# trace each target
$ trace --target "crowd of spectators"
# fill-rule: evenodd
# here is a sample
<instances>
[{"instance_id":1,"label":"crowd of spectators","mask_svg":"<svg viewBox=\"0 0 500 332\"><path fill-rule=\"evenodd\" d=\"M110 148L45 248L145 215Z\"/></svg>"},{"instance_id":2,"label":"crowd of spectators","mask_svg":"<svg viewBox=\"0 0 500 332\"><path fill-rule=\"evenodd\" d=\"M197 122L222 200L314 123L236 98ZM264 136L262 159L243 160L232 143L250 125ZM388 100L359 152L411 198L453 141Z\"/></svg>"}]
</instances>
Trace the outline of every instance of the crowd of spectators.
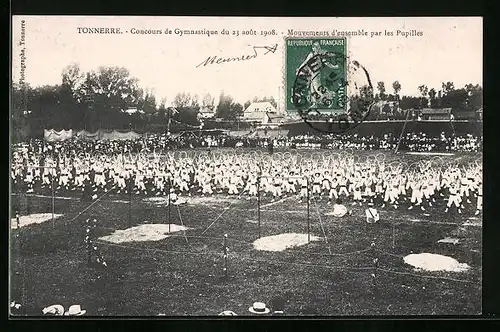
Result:
<instances>
[{"instance_id":1,"label":"crowd of spectators","mask_svg":"<svg viewBox=\"0 0 500 332\"><path fill-rule=\"evenodd\" d=\"M233 137L229 136L219 137L200 137L182 140L176 146L181 147L267 147L270 143L276 148L307 149L344 149L367 150L393 150L397 147L399 139L399 135L386 134L381 137L371 136L359 136L356 134L319 134L317 135L303 135L290 137L284 136L280 136L272 138L258 137ZM443 133L437 137L432 137L428 136L424 133L408 133L402 137L398 149L402 151L421 152L435 152L462 151L477 152L482 150L482 137L470 134L455 137L447 136Z\"/></svg>"},{"instance_id":2,"label":"crowd of spectators","mask_svg":"<svg viewBox=\"0 0 500 332\"><path fill-rule=\"evenodd\" d=\"M267 137L234 137L226 134L210 135L180 135L176 136L164 134L155 134L133 140L119 140L87 141L75 139L58 142L50 143L35 138L23 146L31 152L50 154L54 152L71 153L82 151L89 153L100 152L104 151L111 154L162 151L195 148L268 148L270 144L274 148L295 149L342 149L365 150L394 150L398 146L399 136L391 134L385 134L381 137L374 136L364 137L354 134L336 134L304 135L289 137L285 136ZM442 133L437 137L430 137L423 133L408 133L401 138L398 149L402 151L419 152L456 152L460 151L477 152L482 150L482 137L469 134L462 136L449 137Z\"/></svg>"}]
</instances>

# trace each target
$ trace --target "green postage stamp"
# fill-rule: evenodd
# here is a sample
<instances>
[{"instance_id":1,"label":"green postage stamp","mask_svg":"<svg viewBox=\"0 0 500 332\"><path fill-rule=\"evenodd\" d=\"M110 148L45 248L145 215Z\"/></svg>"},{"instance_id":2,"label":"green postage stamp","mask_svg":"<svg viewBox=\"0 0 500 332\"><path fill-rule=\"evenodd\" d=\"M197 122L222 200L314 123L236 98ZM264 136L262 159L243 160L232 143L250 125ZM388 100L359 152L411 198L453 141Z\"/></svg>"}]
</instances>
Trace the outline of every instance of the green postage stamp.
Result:
<instances>
[{"instance_id":1,"label":"green postage stamp","mask_svg":"<svg viewBox=\"0 0 500 332\"><path fill-rule=\"evenodd\" d=\"M285 60L286 80L286 108L289 113L311 112L326 114L341 114L346 112L347 96L347 38L287 38L285 50L286 54Z\"/></svg>"}]
</instances>

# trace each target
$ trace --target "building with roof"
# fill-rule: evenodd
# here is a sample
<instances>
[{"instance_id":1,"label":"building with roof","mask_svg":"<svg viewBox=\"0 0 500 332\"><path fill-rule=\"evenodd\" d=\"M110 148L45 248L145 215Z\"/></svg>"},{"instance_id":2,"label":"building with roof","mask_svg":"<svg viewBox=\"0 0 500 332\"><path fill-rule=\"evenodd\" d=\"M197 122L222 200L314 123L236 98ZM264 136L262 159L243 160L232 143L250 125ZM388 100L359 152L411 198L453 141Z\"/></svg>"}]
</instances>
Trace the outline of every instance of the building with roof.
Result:
<instances>
[{"instance_id":1,"label":"building with roof","mask_svg":"<svg viewBox=\"0 0 500 332\"><path fill-rule=\"evenodd\" d=\"M266 123L269 121L269 117L277 114L276 108L269 102L253 102L245 109L241 118L242 121L251 122Z\"/></svg>"},{"instance_id":2,"label":"building with roof","mask_svg":"<svg viewBox=\"0 0 500 332\"><path fill-rule=\"evenodd\" d=\"M136 108L129 108L125 110L123 110L121 111L130 115L137 113L142 114L146 113L142 110L140 110Z\"/></svg>"},{"instance_id":3,"label":"building with roof","mask_svg":"<svg viewBox=\"0 0 500 332\"><path fill-rule=\"evenodd\" d=\"M197 115L198 117L198 119L206 119L215 118L216 110L215 106L205 106L200 108Z\"/></svg>"},{"instance_id":4,"label":"building with roof","mask_svg":"<svg viewBox=\"0 0 500 332\"><path fill-rule=\"evenodd\" d=\"M437 109L429 108L424 108L420 110L420 116L422 120L451 120L454 118L452 114L452 108L435 108Z\"/></svg>"}]
</instances>

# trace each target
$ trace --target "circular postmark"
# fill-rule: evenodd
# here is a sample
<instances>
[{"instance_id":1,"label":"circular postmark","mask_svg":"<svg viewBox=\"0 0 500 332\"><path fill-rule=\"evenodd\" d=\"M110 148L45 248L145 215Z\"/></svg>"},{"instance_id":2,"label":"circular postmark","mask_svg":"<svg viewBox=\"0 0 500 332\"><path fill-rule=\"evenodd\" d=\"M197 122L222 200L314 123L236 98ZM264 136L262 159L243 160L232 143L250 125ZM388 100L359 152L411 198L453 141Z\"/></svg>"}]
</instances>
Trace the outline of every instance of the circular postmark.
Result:
<instances>
[{"instance_id":1,"label":"circular postmark","mask_svg":"<svg viewBox=\"0 0 500 332\"><path fill-rule=\"evenodd\" d=\"M349 59L346 55L341 52L323 51L318 44L313 44L313 51L304 62L296 70L291 93L291 103L295 106L297 113L307 125L318 131L326 133L342 133L350 131L364 121L368 115L375 102L372 83L367 69L358 61Z\"/></svg>"}]
</instances>

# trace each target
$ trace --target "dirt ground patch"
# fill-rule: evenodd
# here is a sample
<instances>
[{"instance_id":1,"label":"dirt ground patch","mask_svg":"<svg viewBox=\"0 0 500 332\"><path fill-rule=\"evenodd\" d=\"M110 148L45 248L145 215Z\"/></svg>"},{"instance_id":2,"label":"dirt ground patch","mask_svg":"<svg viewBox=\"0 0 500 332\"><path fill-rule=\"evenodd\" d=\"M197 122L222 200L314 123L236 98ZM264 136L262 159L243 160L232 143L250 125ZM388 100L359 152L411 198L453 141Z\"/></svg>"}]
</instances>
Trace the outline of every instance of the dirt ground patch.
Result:
<instances>
[{"instance_id":1,"label":"dirt ground patch","mask_svg":"<svg viewBox=\"0 0 500 332\"><path fill-rule=\"evenodd\" d=\"M278 235L263 237L253 242L254 248L258 250L269 251L283 251L289 248L297 247L302 246L308 243L308 234L288 233ZM310 239L312 241L318 241L322 238L315 236L311 236Z\"/></svg>"},{"instance_id":2,"label":"dirt ground patch","mask_svg":"<svg viewBox=\"0 0 500 332\"><path fill-rule=\"evenodd\" d=\"M52 213L34 213L36 214L32 214L19 217L19 226L20 228L33 224L37 224L44 223L44 222L52 220ZM11 221L11 229L17 229L17 222L16 218L12 218ZM54 214L54 219L60 218L63 214Z\"/></svg>"},{"instance_id":3,"label":"dirt ground patch","mask_svg":"<svg viewBox=\"0 0 500 332\"><path fill-rule=\"evenodd\" d=\"M99 240L101 240L113 243L137 242L154 241L158 241L167 238L169 234L181 231L188 230L189 228L181 225L171 224L170 226L168 224L147 224L133 227L123 230L117 230L111 234L106 236L100 237ZM170 228L170 233L169 230L169 226Z\"/></svg>"},{"instance_id":4,"label":"dirt ground patch","mask_svg":"<svg viewBox=\"0 0 500 332\"><path fill-rule=\"evenodd\" d=\"M462 272L467 271L470 267L464 263L460 263L456 260L450 257L442 255L427 253L422 253L420 254L411 254L405 257L404 258L405 263L413 266L418 269L428 271L441 271L458 272Z\"/></svg>"}]
</instances>

